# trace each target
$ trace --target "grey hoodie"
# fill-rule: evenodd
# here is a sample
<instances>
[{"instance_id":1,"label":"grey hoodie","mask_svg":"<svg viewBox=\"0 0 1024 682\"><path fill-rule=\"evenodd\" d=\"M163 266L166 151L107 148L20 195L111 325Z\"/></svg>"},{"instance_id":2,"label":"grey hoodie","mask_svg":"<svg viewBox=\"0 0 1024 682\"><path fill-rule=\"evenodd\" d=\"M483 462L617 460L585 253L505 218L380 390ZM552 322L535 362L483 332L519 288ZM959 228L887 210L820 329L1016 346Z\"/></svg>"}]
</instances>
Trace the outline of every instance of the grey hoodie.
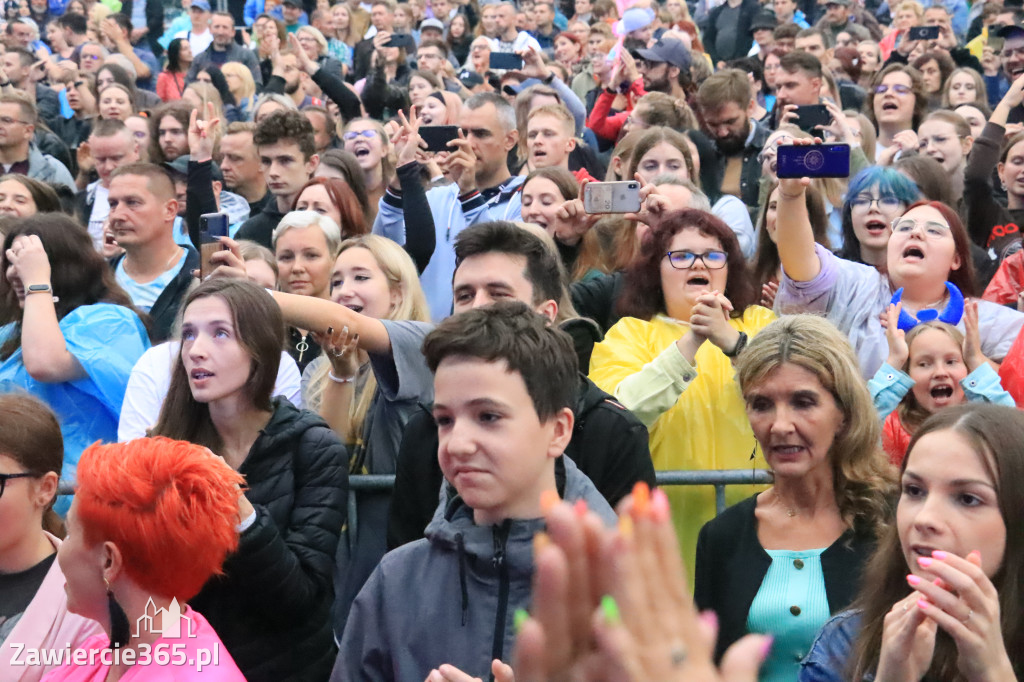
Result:
<instances>
[{"instance_id":1,"label":"grey hoodie","mask_svg":"<svg viewBox=\"0 0 1024 682\"><path fill-rule=\"evenodd\" d=\"M426 531L426 538L400 547L385 556L355 600L345 628L331 681L420 681L441 664L450 663L472 676L489 679L492 659L510 660L514 642L513 616L516 609L529 607L533 567L532 538L543 526L543 519L508 520L497 526L476 526L472 510L458 496L445 505L443 499ZM565 456L565 501L583 500L609 525L616 523L616 515L590 480Z\"/></svg>"}]
</instances>

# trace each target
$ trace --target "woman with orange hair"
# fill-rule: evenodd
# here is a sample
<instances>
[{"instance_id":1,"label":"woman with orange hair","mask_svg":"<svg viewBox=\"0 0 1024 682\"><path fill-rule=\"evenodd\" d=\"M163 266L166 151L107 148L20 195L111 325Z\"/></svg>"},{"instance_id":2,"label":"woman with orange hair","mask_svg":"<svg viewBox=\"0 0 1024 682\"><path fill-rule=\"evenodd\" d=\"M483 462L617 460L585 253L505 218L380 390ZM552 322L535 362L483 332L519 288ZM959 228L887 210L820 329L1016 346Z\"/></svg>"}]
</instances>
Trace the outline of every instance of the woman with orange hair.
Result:
<instances>
[{"instance_id":1,"label":"woman with orange hair","mask_svg":"<svg viewBox=\"0 0 1024 682\"><path fill-rule=\"evenodd\" d=\"M213 628L204 617L185 605L213 575L220 574L227 555L237 548L241 476L205 447L163 438L134 440L121 444L91 446L82 455L78 469L78 488L67 518L68 534L56 557L66 581L68 610L101 623L104 633L87 639L64 665L45 679L72 682L188 680L195 678L232 682L245 680Z\"/></svg>"}]
</instances>

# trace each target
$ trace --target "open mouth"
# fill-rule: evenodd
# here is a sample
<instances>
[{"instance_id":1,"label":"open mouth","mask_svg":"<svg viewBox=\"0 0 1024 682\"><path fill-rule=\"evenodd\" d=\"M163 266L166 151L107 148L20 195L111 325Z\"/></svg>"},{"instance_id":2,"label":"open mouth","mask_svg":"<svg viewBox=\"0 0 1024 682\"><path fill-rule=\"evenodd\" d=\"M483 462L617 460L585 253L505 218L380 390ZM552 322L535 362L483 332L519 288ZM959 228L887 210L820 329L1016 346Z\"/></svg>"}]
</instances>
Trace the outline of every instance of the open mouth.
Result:
<instances>
[{"instance_id":1,"label":"open mouth","mask_svg":"<svg viewBox=\"0 0 1024 682\"><path fill-rule=\"evenodd\" d=\"M1024 75L1024 64L1020 65L1022 66L1011 68L1010 72L1012 79L1016 79L1019 76Z\"/></svg>"},{"instance_id":2,"label":"open mouth","mask_svg":"<svg viewBox=\"0 0 1024 682\"><path fill-rule=\"evenodd\" d=\"M345 307L355 312L360 313L364 310L363 306L355 304L346 304Z\"/></svg>"},{"instance_id":3,"label":"open mouth","mask_svg":"<svg viewBox=\"0 0 1024 682\"><path fill-rule=\"evenodd\" d=\"M883 102L882 107L881 107L883 111L898 111L899 107L896 102L886 101L888 102Z\"/></svg>"},{"instance_id":4,"label":"open mouth","mask_svg":"<svg viewBox=\"0 0 1024 682\"><path fill-rule=\"evenodd\" d=\"M198 381L207 379L216 376L211 372L202 368L198 368L193 370L190 374L190 378L194 381Z\"/></svg>"},{"instance_id":5,"label":"open mouth","mask_svg":"<svg viewBox=\"0 0 1024 682\"><path fill-rule=\"evenodd\" d=\"M878 236L884 233L888 229L888 225L884 221L876 220L870 220L865 223L865 230L873 236Z\"/></svg>"},{"instance_id":6,"label":"open mouth","mask_svg":"<svg viewBox=\"0 0 1024 682\"><path fill-rule=\"evenodd\" d=\"M790 456L795 455L803 451L804 447L800 445L790 444L785 444L781 445L775 445L770 447L770 450L773 454L781 456Z\"/></svg>"},{"instance_id":7,"label":"open mouth","mask_svg":"<svg viewBox=\"0 0 1024 682\"><path fill-rule=\"evenodd\" d=\"M422 124L427 125L431 125L433 122L433 117L430 113L425 112L421 114Z\"/></svg>"},{"instance_id":8,"label":"open mouth","mask_svg":"<svg viewBox=\"0 0 1024 682\"><path fill-rule=\"evenodd\" d=\"M710 280L706 275L700 274L694 274L687 278L686 282L687 286L697 286L706 287L710 285Z\"/></svg>"},{"instance_id":9,"label":"open mouth","mask_svg":"<svg viewBox=\"0 0 1024 682\"><path fill-rule=\"evenodd\" d=\"M950 385L938 385L930 388L930 394L933 399L941 401L948 400L953 396L954 388Z\"/></svg>"},{"instance_id":10,"label":"open mouth","mask_svg":"<svg viewBox=\"0 0 1024 682\"><path fill-rule=\"evenodd\" d=\"M921 248L917 246L909 246L903 251L902 256L904 259L911 258L922 259L924 258L924 254Z\"/></svg>"}]
</instances>

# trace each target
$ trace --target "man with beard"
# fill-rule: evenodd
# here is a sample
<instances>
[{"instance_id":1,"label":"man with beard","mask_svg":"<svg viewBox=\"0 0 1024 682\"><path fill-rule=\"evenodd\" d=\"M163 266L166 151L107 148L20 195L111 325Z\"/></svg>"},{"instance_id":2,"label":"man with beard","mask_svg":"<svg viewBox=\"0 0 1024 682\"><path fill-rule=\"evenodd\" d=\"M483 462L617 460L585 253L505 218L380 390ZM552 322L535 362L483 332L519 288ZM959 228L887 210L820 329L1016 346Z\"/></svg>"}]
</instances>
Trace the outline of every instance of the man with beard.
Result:
<instances>
[{"instance_id":1,"label":"man with beard","mask_svg":"<svg viewBox=\"0 0 1024 682\"><path fill-rule=\"evenodd\" d=\"M691 60L690 50L680 41L669 37L659 41L649 48L637 50L640 58L637 63L637 68L643 80L643 84L645 92L664 92L677 99L686 100L686 94L681 79L689 79Z\"/></svg>"},{"instance_id":2,"label":"man with beard","mask_svg":"<svg viewBox=\"0 0 1024 682\"><path fill-rule=\"evenodd\" d=\"M759 178L761 171L758 155L770 135L770 130L748 116L753 101L752 92L746 73L738 69L726 69L711 76L703 82L697 94L697 103L705 132L713 139L723 161L724 172L721 184L721 192L739 197L748 207L753 218L758 206Z\"/></svg>"}]
</instances>

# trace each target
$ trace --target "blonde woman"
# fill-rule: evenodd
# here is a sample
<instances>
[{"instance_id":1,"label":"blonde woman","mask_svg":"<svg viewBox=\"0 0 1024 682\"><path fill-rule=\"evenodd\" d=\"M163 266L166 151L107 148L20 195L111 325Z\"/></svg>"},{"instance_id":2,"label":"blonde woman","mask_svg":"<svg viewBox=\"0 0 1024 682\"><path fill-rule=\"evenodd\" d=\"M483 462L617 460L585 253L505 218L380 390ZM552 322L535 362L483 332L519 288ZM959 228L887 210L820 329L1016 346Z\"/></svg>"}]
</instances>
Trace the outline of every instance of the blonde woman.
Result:
<instances>
[{"instance_id":1,"label":"blonde woman","mask_svg":"<svg viewBox=\"0 0 1024 682\"><path fill-rule=\"evenodd\" d=\"M345 78L346 72L342 62L329 54L329 46L327 38L316 28L312 26L303 26L296 30L296 36L300 46L308 58L319 64L321 68L326 69L340 78Z\"/></svg>"},{"instance_id":2,"label":"blonde woman","mask_svg":"<svg viewBox=\"0 0 1024 682\"><path fill-rule=\"evenodd\" d=\"M255 83L251 71L241 63L235 62L229 62L220 67L231 93L234 97L242 120L250 120L254 110L256 98L255 93Z\"/></svg>"}]
</instances>

